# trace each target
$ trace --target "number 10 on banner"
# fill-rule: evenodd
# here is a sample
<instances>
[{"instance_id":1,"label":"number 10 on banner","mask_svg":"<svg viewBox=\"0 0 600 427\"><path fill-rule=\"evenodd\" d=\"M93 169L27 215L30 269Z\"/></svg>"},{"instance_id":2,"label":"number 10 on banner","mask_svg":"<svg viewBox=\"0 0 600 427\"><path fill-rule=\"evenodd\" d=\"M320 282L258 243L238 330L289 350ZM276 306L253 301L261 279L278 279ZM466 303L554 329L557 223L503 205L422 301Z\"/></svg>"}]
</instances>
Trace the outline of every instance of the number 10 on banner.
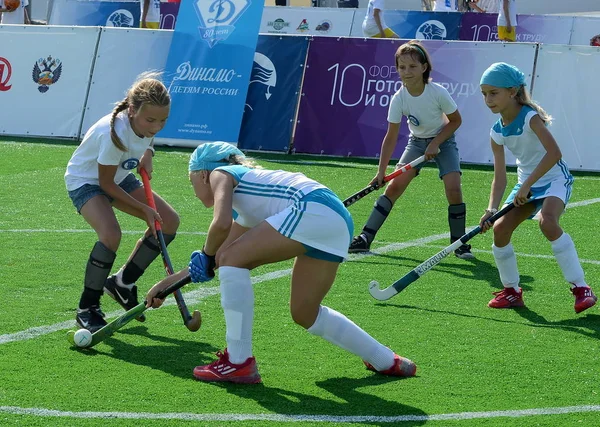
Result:
<instances>
[{"instance_id":1,"label":"number 10 on banner","mask_svg":"<svg viewBox=\"0 0 600 427\"><path fill-rule=\"evenodd\" d=\"M345 65L342 69L339 63L336 63L327 69L327 71L333 72L333 84L331 92L330 105L335 105L336 99L341 104L347 107L353 107L360 104L385 107L389 106L390 98L402 85L393 66L383 66L373 65L367 70L360 64L354 63Z\"/></svg>"}]
</instances>

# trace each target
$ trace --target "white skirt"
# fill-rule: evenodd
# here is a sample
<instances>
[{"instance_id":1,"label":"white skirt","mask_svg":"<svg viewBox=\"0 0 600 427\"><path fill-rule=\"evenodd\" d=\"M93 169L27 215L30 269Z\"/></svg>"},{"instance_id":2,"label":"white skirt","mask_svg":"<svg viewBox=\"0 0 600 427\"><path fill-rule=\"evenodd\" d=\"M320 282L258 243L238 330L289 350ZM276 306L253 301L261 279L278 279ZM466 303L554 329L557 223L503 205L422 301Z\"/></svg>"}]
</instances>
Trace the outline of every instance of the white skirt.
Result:
<instances>
[{"instance_id":1,"label":"white skirt","mask_svg":"<svg viewBox=\"0 0 600 427\"><path fill-rule=\"evenodd\" d=\"M346 259L348 255L348 249L352 236L352 231L345 219L335 211L324 204L312 202L299 201L280 212L266 219L269 224L284 236L321 251Z\"/></svg>"},{"instance_id":2,"label":"white skirt","mask_svg":"<svg viewBox=\"0 0 600 427\"><path fill-rule=\"evenodd\" d=\"M571 197L574 178L571 175L567 178L555 179L549 183L543 186L531 188L532 199L531 203L535 204L535 210L529 218L533 218L542 208L544 198L552 197L556 197L563 201L566 207ZM503 205L507 205L513 202L515 196L521 187L521 184L516 184Z\"/></svg>"}]
</instances>

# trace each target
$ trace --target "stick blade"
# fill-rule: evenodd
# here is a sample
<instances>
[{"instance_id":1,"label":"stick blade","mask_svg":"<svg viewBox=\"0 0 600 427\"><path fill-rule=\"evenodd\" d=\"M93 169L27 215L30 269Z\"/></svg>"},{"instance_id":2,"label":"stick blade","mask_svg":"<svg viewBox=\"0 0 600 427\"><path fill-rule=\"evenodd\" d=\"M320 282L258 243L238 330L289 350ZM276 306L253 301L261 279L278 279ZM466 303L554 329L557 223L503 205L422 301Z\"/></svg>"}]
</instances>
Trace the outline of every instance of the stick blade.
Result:
<instances>
[{"instance_id":1,"label":"stick blade","mask_svg":"<svg viewBox=\"0 0 600 427\"><path fill-rule=\"evenodd\" d=\"M142 313L146 310L145 303L142 302L128 311L123 314L112 321L97 331L92 334L92 339L91 343L86 347L89 348L93 347L115 333L119 329L131 321Z\"/></svg>"},{"instance_id":2,"label":"stick blade","mask_svg":"<svg viewBox=\"0 0 600 427\"><path fill-rule=\"evenodd\" d=\"M202 322L201 313L197 310L195 310L192 315L190 319L186 322L186 326L189 331L194 332L198 331L200 329Z\"/></svg>"},{"instance_id":3,"label":"stick blade","mask_svg":"<svg viewBox=\"0 0 600 427\"><path fill-rule=\"evenodd\" d=\"M392 286L390 286L382 290L379 285L378 281L371 281L369 285L369 291L372 297L380 301L384 301L389 299L398 293Z\"/></svg>"}]
</instances>

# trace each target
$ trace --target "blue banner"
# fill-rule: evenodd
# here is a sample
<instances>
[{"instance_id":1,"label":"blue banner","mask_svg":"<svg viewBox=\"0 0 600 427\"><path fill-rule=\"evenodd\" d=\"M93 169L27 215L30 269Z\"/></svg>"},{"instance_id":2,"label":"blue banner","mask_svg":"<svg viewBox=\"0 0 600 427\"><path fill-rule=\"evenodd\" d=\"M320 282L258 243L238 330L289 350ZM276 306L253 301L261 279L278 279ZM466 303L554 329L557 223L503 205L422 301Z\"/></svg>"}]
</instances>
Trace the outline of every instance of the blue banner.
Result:
<instances>
[{"instance_id":1,"label":"blue banner","mask_svg":"<svg viewBox=\"0 0 600 427\"><path fill-rule=\"evenodd\" d=\"M177 139L237 142L242 118L264 4L264 0L182 0L166 66L165 81L172 98L172 106L169 120L159 137Z\"/></svg>"},{"instance_id":2,"label":"blue banner","mask_svg":"<svg viewBox=\"0 0 600 427\"><path fill-rule=\"evenodd\" d=\"M99 1L87 0L83 1L75 0L55 0L52 4L52 8L49 23L51 25L88 26L98 26L135 28L139 28L140 24L140 7L139 2L127 1Z\"/></svg>"},{"instance_id":3,"label":"blue banner","mask_svg":"<svg viewBox=\"0 0 600 427\"><path fill-rule=\"evenodd\" d=\"M241 129L239 137L239 148L272 151L288 151L295 117L304 65L308 48L308 39L302 36L298 37L289 36L285 37L263 35L259 37L253 64Z\"/></svg>"},{"instance_id":4,"label":"blue banner","mask_svg":"<svg viewBox=\"0 0 600 427\"><path fill-rule=\"evenodd\" d=\"M444 40L459 40L459 31L462 15L461 13L453 12L427 12L415 11L385 10L385 23L402 39Z\"/></svg>"}]
</instances>

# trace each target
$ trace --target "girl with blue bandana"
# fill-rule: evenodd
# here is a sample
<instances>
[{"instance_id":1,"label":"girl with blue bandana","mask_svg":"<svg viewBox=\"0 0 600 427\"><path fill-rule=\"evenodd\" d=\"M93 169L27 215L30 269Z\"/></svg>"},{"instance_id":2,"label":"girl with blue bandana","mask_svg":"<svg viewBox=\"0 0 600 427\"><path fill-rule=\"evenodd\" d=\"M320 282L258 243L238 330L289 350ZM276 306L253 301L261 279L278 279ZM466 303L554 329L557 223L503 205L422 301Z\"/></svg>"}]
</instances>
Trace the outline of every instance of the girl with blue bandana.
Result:
<instances>
[{"instance_id":1,"label":"girl with blue bandana","mask_svg":"<svg viewBox=\"0 0 600 427\"><path fill-rule=\"evenodd\" d=\"M295 258L292 272L290 309L293 320L308 331L362 358L367 369L391 376L413 376L417 370L415 364L382 345L342 314L321 304L333 283L340 263L347 257L347 250L353 228L351 216L340 200L331 190L299 173L258 168L235 147L222 141L202 144L193 152L189 164L190 178L195 194L207 208L213 208L213 217L203 249L192 254L189 267L155 285L147 294L148 306L159 307L163 302L155 297L159 291L189 274L194 282L206 282L213 278L218 267L222 305L225 317L227 349L217 353L218 359L212 364L195 367L193 374L198 380L243 383L260 383L261 379L252 350L252 335L254 311L254 298L250 270L263 265Z\"/></svg>"},{"instance_id":2,"label":"girl with blue bandana","mask_svg":"<svg viewBox=\"0 0 600 427\"><path fill-rule=\"evenodd\" d=\"M155 258L160 254L159 243L156 237L155 220L161 222L166 244L173 240L179 224L179 217L172 207L155 193L156 210L148 206L143 186L133 173L143 168L151 175L153 168L153 138L165 125L170 109L170 97L165 85L152 73L145 73L129 89L125 98L116 105L112 112L99 120L89 129L69 161L65 175L65 180L68 193L76 209L97 234L98 239L90 253L85 271L84 286L76 316L77 325L93 333L107 324L99 305L103 290L127 311L138 304L136 282ZM121 238L121 230L114 208L142 219L148 227L143 237L137 244L125 265L115 274L109 277ZM142 322L145 318L142 313L137 319Z\"/></svg>"},{"instance_id":3,"label":"girl with blue bandana","mask_svg":"<svg viewBox=\"0 0 600 427\"><path fill-rule=\"evenodd\" d=\"M456 103L446 89L441 85L430 80L432 69L432 63L428 53L422 44L414 40L400 46L395 55L395 64L403 86L394 94L390 102L388 114L388 128L382 143L377 175L372 181L382 184L388 166L397 143L403 117L406 117L410 134L407 145L396 167L399 168L424 155L426 160L434 160L439 170L438 176L443 182L448 205L448 223L450 230L450 243L454 242L465 234L466 222L466 205L463 201L461 186L461 173L459 153L454 134L461 124L462 119ZM360 234L353 239L349 249L351 253L368 252L377 233L388 217L394 205L408 187L413 178L418 175L423 163L391 180L384 193L378 198L372 211ZM464 244L454 251L456 256L463 259L474 259L470 245Z\"/></svg>"},{"instance_id":4,"label":"girl with blue bandana","mask_svg":"<svg viewBox=\"0 0 600 427\"><path fill-rule=\"evenodd\" d=\"M485 102L492 112L500 114L500 118L491 129L491 146L494 157L494 176L488 208L479 222L484 232L490 228L488 218L498 210L507 184L505 154L504 146L516 157L518 182L503 205L513 203L517 207L495 222L493 226L494 236L493 253L504 289L496 293L488 305L493 308L524 307L515 253L510 240L514 231L526 219L539 215L539 225L543 234L551 243L552 250L567 282L571 283L571 291L575 298L575 312L579 313L595 305L597 298L585 281L583 271L572 238L559 226L559 219L569 200L574 179L562 157L560 148L547 127L551 119L541 107L531 100L526 87L525 76L517 67L504 63L494 63L482 75L480 85Z\"/></svg>"}]
</instances>

